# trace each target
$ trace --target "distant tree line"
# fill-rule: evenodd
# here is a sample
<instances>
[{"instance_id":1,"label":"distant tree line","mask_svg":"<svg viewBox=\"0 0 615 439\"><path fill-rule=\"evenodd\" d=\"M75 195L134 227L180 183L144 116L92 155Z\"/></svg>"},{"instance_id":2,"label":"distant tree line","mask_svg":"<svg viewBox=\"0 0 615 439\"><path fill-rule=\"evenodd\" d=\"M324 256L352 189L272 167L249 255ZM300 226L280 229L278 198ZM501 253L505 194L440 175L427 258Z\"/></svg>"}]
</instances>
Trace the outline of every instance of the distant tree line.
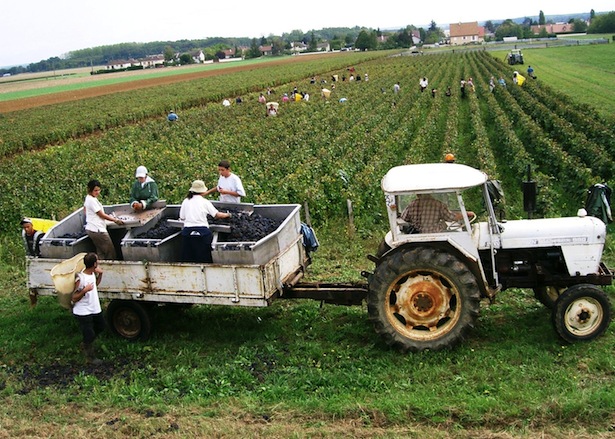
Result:
<instances>
[{"instance_id":1,"label":"distant tree line","mask_svg":"<svg viewBox=\"0 0 615 439\"><path fill-rule=\"evenodd\" d=\"M554 20L546 20L543 11L540 11L537 21L528 17L524 18L521 22L517 22L510 19L504 21L496 25L491 21L485 22L485 29L494 35L493 40L500 41L505 37L518 37L519 39L542 38L553 36L543 27L539 33L535 34L532 29L532 26L539 25L543 26L547 24L553 24ZM597 15L593 9L589 14L577 14L571 18L567 18L567 23L570 24L570 33L580 33L597 34L615 32L615 11ZM589 19L590 23L588 26L587 21L584 17Z\"/></svg>"},{"instance_id":2,"label":"distant tree line","mask_svg":"<svg viewBox=\"0 0 615 439\"><path fill-rule=\"evenodd\" d=\"M234 48L237 54L243 46L249 48L241 54L246 58L262 57L260 47L270 45L272 56L289 54L292 42L303 42L307 47L307 51L316 52L320 42L327 42L333 51L351 47L360 50L372 50L406 48L413 46L412 31L418 31L422 44L431 44L443 41L446 36L433 20L427 29L410 25L397 31L384 31L360 27L346 28L326 28L306 32L295 30L281 35L257 38L212 38L192 40L160 41L145 43L122 43L72 51L62 57L54 57L24 66L17 66L6 69L0 69L0 74L8 73L12 74L47 71L105 65L115 60L143 59L150 55L163 54L166 62L186 64L194 62L191 54L197 50L202 50L206 59L224 59L226 50ZM530 27L537 24L543 25L548 23L542 10L536 21L527 17L520 22L509 19L499 23L487 21L484 28L494 37L486 37L500 41L505 37L515 36L521 39L550 36L544 27L537 36ZM569 19L573 32L602 33L615 32L615 11L598 15L592 10L589 15L585 14L591 21L589 27L586 22L578 16Z\"/></svg>"}]
</instances>

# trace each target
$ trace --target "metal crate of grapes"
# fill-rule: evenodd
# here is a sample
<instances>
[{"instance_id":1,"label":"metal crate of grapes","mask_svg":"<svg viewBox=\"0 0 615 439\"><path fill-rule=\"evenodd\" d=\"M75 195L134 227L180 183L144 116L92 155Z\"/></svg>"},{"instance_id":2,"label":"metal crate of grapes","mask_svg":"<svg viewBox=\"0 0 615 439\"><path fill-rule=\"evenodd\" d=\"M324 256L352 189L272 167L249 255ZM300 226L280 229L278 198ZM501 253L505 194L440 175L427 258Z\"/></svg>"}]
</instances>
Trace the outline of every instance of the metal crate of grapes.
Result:
<instances>
[{"instance_id":1,"label":"metal crate of grapes","mask_svg":"<svg viewBox=\"0 0 615 439\"><path fill-rule=\"evenodd\" d=\"M166 224L166 219L177 219L179 214L179 206L166 206L159 214L142 226L129 230L121 241L123 259L129 261L136 261L145 260L153 262L176 262L180 260L181 250L181 230Z\"/></svg>"},{"instance_id":2,"label":"metal crate of grapes","mask_svg":"<svg viewBox=\"0 0 615 439\"><path fill-rule=\"evenodd\" d=\"M84 229L85 219L85 215L83 209L79 209L68 216L51 228L43 237L40 244L41 257L46 258L51 258L68 259L80 253L95 251L95 247L91 240L86 234Z\"/></svg>"},{"instance_id":3,"label":"metal crate of grapes","mask_svg":"<svg viewBox=\"0 0 615 439\"><path fill-rule=\"evenodd\" d=\"M228 238L226 234L220 233L212 244L213 248L212 255L214 263L223 264L258 265L263 265L267 263L296 242L301 233L300 210L300 205L296 204L287 205L255 205L251 216L258 216L276 221L279 225L274 231L255 241L224 241Z\"/></svg>"},{"instance_id":4,"label":"metal crate of grapes","mask_svg":"<svg viewBox=\"0 0 615 439\"><path fill-rule=\"evenodd\" d=\"M95 251L95 246L85 232L85 215L84 208L80 208L51 227L41 240L41 257L46 258L68 259L80 253L85 252ZM141 212L134 212L128 204L104 205L104 212L123 220L125 225L119 226L107 220L107 228L116 249L120 250L120 242L127 230L140 224L145 224L158 215L165 208L156 208Z\"/></svg>"}]
</instances>

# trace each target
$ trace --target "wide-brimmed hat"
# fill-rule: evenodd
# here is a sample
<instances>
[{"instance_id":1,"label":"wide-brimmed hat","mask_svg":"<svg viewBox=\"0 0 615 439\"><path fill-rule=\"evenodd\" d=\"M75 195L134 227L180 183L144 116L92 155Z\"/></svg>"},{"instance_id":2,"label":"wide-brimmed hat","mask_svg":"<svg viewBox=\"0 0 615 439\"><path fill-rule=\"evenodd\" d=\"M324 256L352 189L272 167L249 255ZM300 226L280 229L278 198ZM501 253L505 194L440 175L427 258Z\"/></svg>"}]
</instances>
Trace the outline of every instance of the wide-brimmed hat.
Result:
<instances>
[{"instance_id":1,"label":"wide-brimmed hat","mask_svg":"<svg viewBox=\"0 0 615 439\"><path fill-rule=\"evenodd\" d=\"M148 173L148 171L146 167L144 166L139 166L136 170L135 177L137 178L142 177L146 177Z\"/></svg>"},{"instance_id":2,"label":"wide-brimmed hat","mask_svg":"<svg viewBox=\"0 0 615 439\"><path fill-rule=\"evenodd\" d=\"M193 181L191 186L190 191L191 192L199 194L206 192L208 190L203 181L201 180L197 180Z\"/></svg>"}]
</instances>

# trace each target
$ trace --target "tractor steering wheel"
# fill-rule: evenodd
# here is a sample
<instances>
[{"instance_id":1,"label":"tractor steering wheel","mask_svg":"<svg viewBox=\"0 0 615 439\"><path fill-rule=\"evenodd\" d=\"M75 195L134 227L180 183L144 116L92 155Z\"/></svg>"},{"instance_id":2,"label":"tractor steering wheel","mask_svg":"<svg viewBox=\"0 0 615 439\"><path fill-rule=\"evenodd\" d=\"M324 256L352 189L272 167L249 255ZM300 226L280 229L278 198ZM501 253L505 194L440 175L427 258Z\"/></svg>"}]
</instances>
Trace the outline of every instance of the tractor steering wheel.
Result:
<instances>
[{"instance_id":1,"label":"tractor steering wheel","mask_svg":"<svg viewBox=\"0 0 615 439\"><path fill-rule=\"evenodd\" d=\"M463 230L465 226L465 224L462 219L460 220L456 220L449 223L447 227L447 231L454 231ZM471 224L476 220L477 216L475 213L473 216L469 218L469 223Z\"/></svg>"}]
</instances>

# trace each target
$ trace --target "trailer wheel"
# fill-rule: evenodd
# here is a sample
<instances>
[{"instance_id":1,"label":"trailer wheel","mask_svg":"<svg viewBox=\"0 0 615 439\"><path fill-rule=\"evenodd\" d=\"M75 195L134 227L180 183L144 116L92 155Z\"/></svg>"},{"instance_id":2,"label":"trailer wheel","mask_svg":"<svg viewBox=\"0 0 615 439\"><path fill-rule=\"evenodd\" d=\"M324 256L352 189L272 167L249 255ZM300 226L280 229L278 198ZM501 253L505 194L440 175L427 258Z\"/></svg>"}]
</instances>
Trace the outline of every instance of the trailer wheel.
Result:
<instances>
[{"instance_id":1,"label":"trailer wheel","mask_svg":"<svg viewBox=\"0 0 615 439\"><path fill-rule=\"evenodd\" d=\"M137 302L124 300L112 300L107 309L107 318L110 326L114 333L128 340L133 341L139 340L143 341L149 338L151 330L151 321L149 315L144 306Z\"/></svg>"},{"instance_id":2,"label":"trailer wheel","mask_svg":"<svg viewBox=\"0 0 615 439\"><path fill-rule=\"evenodd\" d=\"M552 286L541 286L533 289L535 298L548 309L553 309L555 303L559 297L565 290L565 288L560 288Z\"/></svg>"},{"instance_id":3,"label":"trailer wheel","mask_svg":"<svg viewBox=\"0 0 615 439\"><path fill-rule=\"evenodd\" d=\"M462 340L465 333L472 327L479 314L480 304L480 294L476 279L465 264L453 255L441 249L419 247L412 249L403 249L388 254L377 267L369 282L368 305L369 316L376 330L384 339L386 343L405 351L439 350L452 347Z\"/></svg>"},{"instance_id":4,"label":"trailer wheel","mask_svg":"<svg viewBox=\"0 0 615 439\"><path fill-rule=\"evenodd\" d=\"M570 287L562 293L555 303L552 314L553 324L559 336L567 342L588 341L595 339L605 332L611 322L611 307L608 297L604 291L595 285L587 284L578 284Z\"/></svg>"}]
</instances>

